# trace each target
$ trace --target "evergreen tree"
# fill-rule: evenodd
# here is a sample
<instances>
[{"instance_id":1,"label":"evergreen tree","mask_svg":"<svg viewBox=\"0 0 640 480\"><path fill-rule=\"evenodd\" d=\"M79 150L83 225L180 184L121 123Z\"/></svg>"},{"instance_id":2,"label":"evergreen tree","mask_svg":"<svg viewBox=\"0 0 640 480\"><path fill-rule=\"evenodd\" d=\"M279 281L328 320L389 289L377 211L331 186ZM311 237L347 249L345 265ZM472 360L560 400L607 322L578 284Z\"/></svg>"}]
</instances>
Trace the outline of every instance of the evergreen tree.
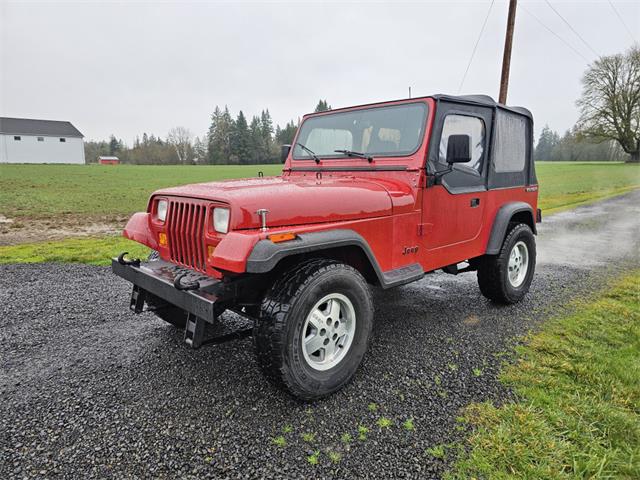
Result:
<instances>
[{"instance_id":1,"label":"evergreen tree","mask_svg":"<svg viewBox=\"0 0 640 480\"><path fill-rule=\"evenodd\" d=\"M262 126L262 122L257 116L253 116L249 129L251 158L251 163L257 164L264 162L264 142Z\"/></svg>"},{"instance_id":2,"label":"evergreen tree","mask_svg":"<svg viewBox=\"0 0 640 480\"><path fill-rule=\"evenodd\" d=\"M295 136L297 129L296 125L292 119L291 121L286 124L284 128L280 129L279 125L276 131L276 143L279 145L291 144Z\"/></svg>"},{"instance_id":3,"label":"evergreen tree","mask_svg":"<svg viewBox=\"0 0 640 480\"><path fill-rule=\"evenodd\" d=\"M229 158L231 154L231 149L232 135L235 127L235 123L231 115L227 106L225 105L221 120L221 130L220 135L223 148L222 151L224 158Z\"/></svg>"},{"instance_id":4,"label":"evergreen tree","mask_svg":"<svg viewBox=\"0 0 640 480\"><path fill-rule=\"evenodd\" d=\"M215 164L225 164L230 161L231 149L231 138L234 127L234 123L227 106L222 110L216 106L211 118L212 119L208 134L208 158L210 163Z\"/></svg>"},{"instance_id":5,"label":"evergreen tree","mask_svg":"<svg viewBox=\"0 0 640 480\"><path fill-rule=\"evenodd\" d=\"M315 112L322 112L331 110L331 106L328 104L327 100L323 100L321 99L315 108Z\"/></svg>"},{"instance_id":6,"label":"evergreen tree","mask_svg":"<svg viewBox=\"0 0 640 480\"><path fill-rule=\"evenodd\" d=\"M557 160L553 158L553 151L560 141L560 138L557 132L551 130L548 125L545 125L541 132L538 142L535 148L534 157L535 161L544 161Z\"/></svg>"},{"instance_id":7,"label":"evergreen tree","mask_svg":"<svg viewBox=\"0 0 640 480\"><path fill-rule=\"evenodd\" d=\"M217 128L219 124L222 113L219 107L217 105L211 115L211 121L208 132L207 137L207 155L208 163L214 164L218 163L217 153L218 154L216 147L218 146L216 140Z\"/></svg>"},{"instance_id":8,"label":"evergreen tree","mask_svg":"<svg viewBox=\"0 0 640 480\"><path fill-rule=\"evenodd\" d=\"M250 134L246 119L242 111L240 111L235 122L234 127L232 130L230 158L232 163L249 164L251 159Z\"/></svg>"},{"instance_id":9,"label":"evergreen tree","mask_svg":"<svg viewBox=\"0 0 640 480\"><path fill-rule=\"evenodd\" d=\"M261 118L260 118L262 133L262 140L261 163L270 162L270 158L272 157L274 144L273 139L273 134L274 132L272 119L268 109L261 111Z\"/></svg>"},{"instance_id":10,"label":"evergreen tree","mask_svg":"<svg viewBox=\"0 0 640 480\"><path fill-rule=\"evenodd\" d=\"M109 155L111 156L115 156L121 150L122 150L123 145L121 140L115 139L117 138L113 135L110 136L109 145Z\"/></svg>"}]
</instances>

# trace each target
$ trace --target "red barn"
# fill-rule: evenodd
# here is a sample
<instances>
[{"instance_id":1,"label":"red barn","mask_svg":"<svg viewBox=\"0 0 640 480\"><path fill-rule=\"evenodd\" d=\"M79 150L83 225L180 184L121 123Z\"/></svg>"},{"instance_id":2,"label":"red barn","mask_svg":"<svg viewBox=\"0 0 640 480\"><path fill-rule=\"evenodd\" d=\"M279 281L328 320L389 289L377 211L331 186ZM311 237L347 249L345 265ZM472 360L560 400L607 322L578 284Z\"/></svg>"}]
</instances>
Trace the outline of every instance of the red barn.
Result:
<instances>
[{"instance_id":1,"label":"red barn","mask_svg":"<svg viewBox=\"0 0 640 480\"><path fill-rule=\"evenodd\" d=\"M120 163L120 161L118 157L112 156L99 156L98 159L98 163L102 165L116 165Z\"/></svg>"}]
</instances>

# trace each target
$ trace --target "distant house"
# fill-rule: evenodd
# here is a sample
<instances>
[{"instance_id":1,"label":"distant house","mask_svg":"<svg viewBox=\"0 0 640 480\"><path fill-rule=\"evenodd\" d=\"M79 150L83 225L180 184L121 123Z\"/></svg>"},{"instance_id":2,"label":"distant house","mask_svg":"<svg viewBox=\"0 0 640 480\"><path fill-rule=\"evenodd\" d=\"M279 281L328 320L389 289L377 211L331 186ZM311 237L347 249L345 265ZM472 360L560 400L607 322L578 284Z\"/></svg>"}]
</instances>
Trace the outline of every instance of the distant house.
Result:
<instances>
[{"instance_id":1,"label":"distant house","mask_svg":"<svg viewBox=\"0 0 640 480\"><path fill-rule=\"evenodd\" d=\"M118 157L114 156L99 156L98 159L98 163L104 165L116 165L120 163L120 161Z\"/></svg>"},{"instance_id":2,"label":"distant house","mask_svg":"<svg viewBox=\"0 0 640 480\"><path fill-rule=\"evenodd\" d=\"M85 163L83 136L70 122L32 119L0 117L0 163L62 163L81 164Z\"/></svg>"}]
</instances>

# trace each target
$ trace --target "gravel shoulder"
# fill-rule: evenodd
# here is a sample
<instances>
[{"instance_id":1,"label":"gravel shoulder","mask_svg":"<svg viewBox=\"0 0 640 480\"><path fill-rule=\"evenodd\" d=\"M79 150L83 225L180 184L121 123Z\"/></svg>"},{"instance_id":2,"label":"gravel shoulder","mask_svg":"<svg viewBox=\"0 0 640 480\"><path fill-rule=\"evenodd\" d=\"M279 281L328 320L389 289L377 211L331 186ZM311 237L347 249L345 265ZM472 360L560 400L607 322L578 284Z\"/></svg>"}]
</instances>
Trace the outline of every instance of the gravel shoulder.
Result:
<instances>
[{"instance_id":1,"label":"gravel shoulder","mask_svg":"<svg viewBox=\"0 0 640 480\"><path fill-rule=\"evenodd\" d=\"M496 307L480 296L474 275L432 274L419 282L389 291L377 291L374 341L354 381L335 396L310 404L300 403L269 385L258 371L250 338L191 351L182 342L182 332L146 313L136 317L127 310L130 286L103 267L52 264L0 266L0 477L109 477L324 478L440 478L448 462L424 452L429 448L464 439L465 431L455 422L461 408L472 402L503 401L511 395L495 378L512 345L543 320L562 311L572 299L595 290L622 271L640 265L639 239L640 191L549 217L539 228L539 266L530 294L518 306ZM309 464L307 457L319 450L318 465ZM357 439L359 425L369 429L364 440ZM403 429L402 423L413 418L414 430ZM387 429L377 424L382 417L393 423ZM273 438L283 435L286 446L275 445ZM314 433L313 441L303 441L304 433ZM342 435L350 434L353 440L345 442Z\"/></svg>"}]
</instances>

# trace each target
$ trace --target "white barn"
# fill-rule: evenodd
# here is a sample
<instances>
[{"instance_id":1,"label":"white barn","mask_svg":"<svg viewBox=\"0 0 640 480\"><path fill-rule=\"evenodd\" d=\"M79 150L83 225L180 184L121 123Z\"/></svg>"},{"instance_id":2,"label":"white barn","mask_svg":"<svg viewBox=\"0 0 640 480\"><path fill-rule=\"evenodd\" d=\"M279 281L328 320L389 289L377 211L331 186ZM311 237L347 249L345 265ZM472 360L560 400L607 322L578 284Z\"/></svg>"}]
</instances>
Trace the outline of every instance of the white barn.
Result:
<instances>
[{"instance_id":1,"label":"white barn","mask_svg":"<svg viewBox=\"0 0 640 480\"><path fill-rule=\"evenodd\" d=\"M0 117L0 163L61 163L84 164L85 160L83 138L83 134L74 127L71 122Z\"/></svg>"}]
</instances>

